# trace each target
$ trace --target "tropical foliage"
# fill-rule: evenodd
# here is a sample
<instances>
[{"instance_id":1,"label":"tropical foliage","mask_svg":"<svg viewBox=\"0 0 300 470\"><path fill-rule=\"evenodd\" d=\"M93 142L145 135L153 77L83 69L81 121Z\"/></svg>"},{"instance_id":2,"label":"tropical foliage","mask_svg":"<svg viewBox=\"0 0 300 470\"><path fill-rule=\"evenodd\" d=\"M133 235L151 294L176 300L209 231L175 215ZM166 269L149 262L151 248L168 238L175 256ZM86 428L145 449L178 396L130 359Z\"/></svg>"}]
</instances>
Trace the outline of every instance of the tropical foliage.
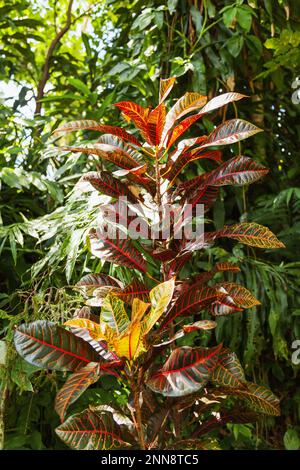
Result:
<instances>
[{"instance_id":1,"label":"tropical foliage","mask_svg":"<svg viewBox=\"0 0 300 470\"><path fill-rule=\"evenodd\" d=\"M99 159L112 163L123 170L120 179L106 171L90 172L81 177L77 186L87 191L94 188L102 194L110 197L110 207L97 205L101 216L101 224L89 229L87 244L92 254L102 260L134 270L136 274L130 284L124 286L116 278L103 274L89 274L79 281L76 288L83 289L94 312L85 307L62 326L43 320L21 325L15 330L14 341L18 353L32 365L52 370L71 371L71 375L56 396L55 408L62 422L55 432L70 447L82 450L98 450L133 446L142 449L163 448L210 448L210 442L202 438L212 429L209 418L218 412L222 425L228 397L235 396L254 410L253 414L232 408L229 422L251 422L257 419L256 412L276 416L280 414L278 398L268 389L247 381L237 355L221 344L212 347L190 346L173 347L176 340L191 333L214 329L218 325L214 320L198 319L199 312L210 310L213 317L226 316L261 303L244 287L232 282L212 283L215 272L235 272L240 269L232 263L219 263L213 271L204 271L184 280L178 280L182 266L197 251L209 247L219 238L230 238L250 246L266 249L285 247L269 229L256 223L243 223L226 226L216 231L206 231L200 236L190 239L184 234L177 236L188 220L174 215L168 218L168 213L178 198L179 216L188 209L191 221L197 204L201 204L207 212L218 196L218 187L225 185L243 185L256 181L267 172L266 168L247 157L236 156L198 177L181 181L181 172L192 160L209 159L217 163L222 162L221 151L208 148L232 144L260 132L259 128L244 120L234 119L224 121L209 134L178 141L179 137L195 122L207 113L245 97L238 93L225 93L210 100L198 93L186 92L168 111L165 102L176 80L172 77L160 81L159 104L152 110L126 100L116 104L126 120L132 121L144 139L143 143L120 127L105 126L89 120L71 122L56 128L55 133L83 130L105 133L93 143L64 147L68 152L92 154L97 168ZM87 409L66 419L68 408L92 384L105 374L110 374L124 381L132 396L129 406L117 409L101 406ZM127 205L125 214L129 213L131 203L136 203L141 214L139 225L151 226L159 217L157 237L147 239L144 233L134 243L130 236L130 226L123 239L121 230L112 236L108 230L113 212L115 224L125 230L127 220L118 206L118 199L125 196ZM163 277L150 289L145 277L155 280L148 272L147 263L155 265L155 275ZM181 317L190 317L194 312L197 319L196 323L186 324ZM164 223L167 219L170 234L164 236ZM163 364L156 360L158 351L166 359ZM152 391L168 398L160 402ZM149 421L146 411L157 417ZM193 437L186 441L188 427Z\"/></svg>"}]
</instances>

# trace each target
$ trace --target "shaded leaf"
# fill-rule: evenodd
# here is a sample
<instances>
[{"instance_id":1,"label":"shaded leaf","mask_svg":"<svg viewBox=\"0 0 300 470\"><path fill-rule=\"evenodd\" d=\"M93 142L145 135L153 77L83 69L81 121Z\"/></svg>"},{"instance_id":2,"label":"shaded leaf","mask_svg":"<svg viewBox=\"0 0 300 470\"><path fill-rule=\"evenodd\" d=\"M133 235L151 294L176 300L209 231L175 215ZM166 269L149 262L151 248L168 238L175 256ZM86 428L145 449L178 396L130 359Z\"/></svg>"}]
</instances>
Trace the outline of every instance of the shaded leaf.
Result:
<instances>
[{"instance_id":1,"label":"shaded leaf","mask_svg":"<svg viewBox=\"0 0 300 470\"><path fill-rule=\"evenodd\" d=\"M90 344L79 338L69 331L51 322L44 320L40 320L27 324L22 324L15 330L14 337L15 346L18 353L31 364L47 369L69 371L74 371L79 369L88 363L93 362L97 362L101 359L97 352L92 348Z\"/></svg>"},{"instance_id":2,"label":"shaded leaf","mask_svg":"<svg viewBox=\"0 0 300 470\"><path fill-rule=\"evenodd\" d=\"M197 391L204 387L210 378L213 370L217 363L219 353L223 345L219 345L213 348L196 348L184 347L173 350L170 356L162 368L152 375L146 383L153 391L163 394L165 396L170 396L177 397L186 395Z\"/></svg>"},{"instance_id":3,"label":"shaded leaf","mask_svg":"<svg viewBox=\"0 0 300 470\"><path fill-rule=\"evenodd\" d=\"M245 383L246 381L243 369L235 353L226 348L225 348L220 352L217 365L213 371L211 379L215 384L223 386L237 388L241 388L246 387Z\"/></svg>"},{"instance_id":4,"label":"shaded leaf","mask_svg":"<svg viewBox=\"0 0 300 470\"><path fill-rule=\"evenodd\" d=\"M59 391L56 396L55 401L55 410L58 414L62 422L64 421L65 415L68 407L78 399L81 395L90 385L94 383L99 379L100 375L100 364L92 362L83 367L78 371L73 373L67 380L63 386Z\"/></svg>"},{"instance_id":5,"label":"shaded leaf","mask_svg":"<svg viewBox=\"0 0 300 470\"><path fill-rule=\"evenodd\" d=\"M70 417L61 425L56 430L57 434L63 442L73 449L84 450L105 450L128 447L130 444L124 441L122 437L121 429L114 421L110 413L105 414L93 412L87 409L80 413L76 414Z\"/></svg>"}]
</instances>

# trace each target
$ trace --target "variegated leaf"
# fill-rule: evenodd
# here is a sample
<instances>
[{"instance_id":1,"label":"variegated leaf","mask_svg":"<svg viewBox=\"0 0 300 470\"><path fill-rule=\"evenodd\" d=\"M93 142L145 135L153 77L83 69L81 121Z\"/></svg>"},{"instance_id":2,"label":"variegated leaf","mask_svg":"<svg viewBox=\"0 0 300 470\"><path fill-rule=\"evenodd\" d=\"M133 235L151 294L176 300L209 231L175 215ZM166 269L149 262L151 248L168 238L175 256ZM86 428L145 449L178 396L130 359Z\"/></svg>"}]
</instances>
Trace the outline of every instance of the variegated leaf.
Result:
<instances>
[{"instance_id":1,"label":"variegated leaf","mask_svg":"<svg viewBox=\"0 0 300 470\"><path fill-rule=\"evenodd\" d=\"M112 176L110 172L104 171L97 172L89 172L81 177L80 182L88 182L96 189L100 192L104 194L112 197L117 199L121 197L126 197L130 202L137 203L137 199L129 188L127 184Z\"/></svg>"},{"instance_id":2,"label":"variegated leaf","mask_svg":"<svg viewBox=\"0 0 300 470\"><path fill-rule=\"evenodd\" d=\"M104 233L100 230L92 230L89 235L90 247L92 254L100 259L110 261L118 265L125 266L132 269L136 269L143 272L147 272L147 266L146 261L134 245L131 240L126 238L122 239L118 238L111 239Z\"/></svg>"},{"instance_id":3,"label":"variegated leaf","mask_svg":"<svg viewBox=\"0 0 300 470\"><path fill-rule=\"evenodd\" d=\"M56 427L56 432L60 439L67 445L73 449L82 450L100 450L123 449L131 445L123 439L121 428L115 422L111 414L112 413L98 413L87 409L82 412L69 417L66 421L57 428Z\"/></svg>"},{"instance_id":4,"label":"variegated leaf","mask_svg":"<svg viewBox=\"0 0 300 470\"><path fill-rule=\"evenodd\" d=\"M133 281L121 290L117 292L114 294L126 303L131 304L136 297L137 298L147 303L149 300L149 290L144 283L136 279L133 280Z\"/></svg>"},{"instance_id":5,"label":"variegated leaf","mask_svg":"<svg viewBox=\"0 0 300 470\"><path fill-rule=\"evenodd\" d=\"M141 146L140 142L131 134L119 127L107 125L103 125L93 120L80 120L76 121L72 121L64 124L58 127L53 133L67 133L75 131L84 130L91 130L98 131L105 134L110 134L115 135L120 138L126 142L129 142L139 147Z\"/></svg>"},{"instance_id":6,"label":"variegated leaf","mask_svg":"<svg viewBox=\"0 0 300 470\"><path fill-rule=\"evenodd\" d=\"M239 100L247 96L239 93L232 92L226 93L218 96L210 100L200 111L200 112L194 115L190 116L185 119L173 129L169 136L168 142L167 143L167 147L170 148L177 139L194 123L198 120L205 114L221 107L229 103Z\"/></svg>"},{"instance_id":7,"label":"variegated leaf","mask_svg":"<svg viewBox=\"0 0 300 470\"><path fill-rule=\"evenodd\" d=\"M123 287L122 283L115 278L106 274L98 273L93 274L88 274L82 277L80 281L76 285L76 287L83 295L88 296L92 295L95 290L102 287L117 288L121 288Z\"/></svg>"},{"instance_id":8,"label":"variegated leaf","mask_svg":"<svg viewBox=\"0 0 300 470\"><path fill-rule=\"evenodd\" d=\"M172 299L175 285L174 279L159 284L152 289L149 294L150 298L151 305L151 309L147 316L145 317L144 321L144 325L143 334L147 334L161 317L166 310L168 306Z\"/></svg>"},{"instance_id":9,"label":"variegated leaf","mask_svg":"<svg viewBox=\"0 0 300 470\"><path fill-rule=\"evenodd\" d=\"M234 390L234 394L246 400L250 407L259 413L263 413L269 415L276 416L280 416L280 410L279 399L267 388L263 386L254 383L248 382L245 384L247 385L246 389L238 390Z\"/></svg>"},{"instance_id":10,"label":"variegated leaf","mask_svg":"<svg viewBox=\"0 0 300 470\"><path fill-rule=\"evenodd\" d=\"M269 170L263 166L248 157L240 156L233 158L226 162L225 162L211 172L206 174L203 179L203 183L207 185L219 186L230 185L240 186L252 183L267 174Z\"/></svg>"},{"instance_id":11,"label":"variegated leaf","mask_svg":"<svg viewBox=\"0 0 300 470\"><path fill-rule=\"evenodd\" d=\"M100 364L92 362L83 367L78 371L73 373L67 380L63 386L59 391L56 396L55 401L55 410L58 414L62 422L64 421L65 415L68 407L78 399L87 388L98 380L101 374L100 368Z\"/></svg>"},{"instance_id":12,"label":"variegated leaf","mask_svg":"<svg viewBox=\"0 0 300 470\"><path fill-rule=\"evenodd\" d=\"M242 388L246 387L245 383L246 381L244 372L242 367L235 353L226 348L224 348L219 355L218 362L212 374L211 380L216 384L222 386L234 388Z\"/></svg>"},{"instance_id":13,"label":"variegated leaf","mask_svg":"<svg viewBox=\"0 0 300 470\"><path fill-rule=\"evenodd\" d=\"M176 80L176 77L174 76L167 79L161 79L160 82L159 97L159 101L160 103L164 101L167 97L171 91L173 87Z\"/></svg>"},{"instance_id":14,"label":"variegated leaf","mask_svg":"<svg viewBox=\"0 0 300 470\"><path fill-rule=\"evenodd\" d=\"M217 283L214 287L221 290L221 292L226 292L237 306L243 308L252 308L253 306L260 305L260 302L254 297L252 293L243 286L234 283L226 282L221 283Z\"/></svg>"},{"instance_id":15,"label":"variegated leaf","mask_svg":"<svg viewBox=\"0 0 300 470\"><path fill-rule=\"evenodd\" d=\"M204 144L200 147L203 148L210 146L216 146L230 144L240 141L249 137L259 132L262 132L262 129L260 129L251 123L247 121L240 119L233 119L226 121L217 127L208 137L208 138Z\"/></svg>"},{"instance_id":16,"label":"variegated leaf","mask_svg":"<svg viewBox=\"0 0 300 470\"><path fill-rule=\"evenodd\" d=\"M135 103L128 101L124 101L115 104L115 106L121 110L123 115L127 117L128 119L133 121L136 127L140 130L142 135L146 141L150 143L149 140L148 130L148 126L147 122L150 110L149 108L145 108Z\"/></svg>"},{"instance_id":17,"label":"variegated leaf","mask_svg":"<svg viewBox=\"0 0 300 470\"><path fill-rule=\"evenodd\" d=\"M212 348L196 348L184 347L173 350L170 356L162 368L148 378L147 385L154 391L163 394L164 396L177 397L186 395L198 391L206 385L217 363L222 344Z\"/></svg>"},{"instance_id":18,"label":"variegated leaf","mask_svg":"<svg viewBox=\"0 0 300 470\"><path fill-rule=\"evenodd\" d=\"M195 110L203 107L207 101L207 97L199 94L200 93L187 92L179 99L177 101L167 114L166 117L166 123L163 131L162 136L161 142L164 143L166 139L169 132L173 126L176 121L185 115Z\"/></svg>"},{"instance_id":19,"label":"variegated leaf","mask_svg":"<svg viewBox=\"0 0 300 470\"><path fill-rule=\"evenodd\" d=\"M163 320L160 330L166 328L173 320L179 316L184 315L191 314L202 309L206 306L212 303L217 299L225 295L218 292L216 288L205 286L192 286L186 291L185 291L180 295Z\"/></svg>"},{"instance_id":20,"label":"variegated leaf","mask_svg":"<svg viewBox=\"0 0 300 470\"><path fill-rule=\"evenodd\" d=\"M66 371L73 371L77 370L91 362L98 362L102 360L98 353L94 350L90 344L79 338L69 331L51 322L44 320L40 320L27 324L22 324L15 330L14 337L14 341L17 352L28 362L39 367L47 369Z\"/></svg>"},{"instance_id":21,"label":"variegated leaf","mask_svg":"<svg viewBox=\"0 0 300 470\"><path fill-rule=\"evenodd\" d=\"M129 325L129 320L128 316L124 307L124 302L115 295L111 293L106 296L103 302L101 312L100 318L100 322L106 324L113 330L119 335L127 329Z\"/></svg>"}]
</instances>

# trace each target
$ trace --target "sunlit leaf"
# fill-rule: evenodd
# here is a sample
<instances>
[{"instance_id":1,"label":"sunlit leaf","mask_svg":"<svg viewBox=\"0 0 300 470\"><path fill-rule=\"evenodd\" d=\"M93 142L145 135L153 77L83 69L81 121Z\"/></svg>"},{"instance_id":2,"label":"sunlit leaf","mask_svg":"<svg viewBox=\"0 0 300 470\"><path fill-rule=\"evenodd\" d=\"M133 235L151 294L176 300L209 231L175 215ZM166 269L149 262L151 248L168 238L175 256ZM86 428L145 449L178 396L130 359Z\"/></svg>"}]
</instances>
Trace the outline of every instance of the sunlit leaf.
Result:
<instances>
[{"instance_id":1,"label":"sunlit leaf","mask_svg":"<svg viewBox=\"0 0 300 470\"><path fill-rule=\"evenodd\" d=\"M245 95L238 93L232 92L223 94L211 99L200 111L200 112L185 119L179 124L174 128L170 134L167 145L169 149L177 139L194 123L198 120L205 114L221 107L227 104L232 102L237 101L245 97Z\"/></svg>"},{"instance_id":2,"label":"sunlit leaf","mask_svg":"<svg viewBox=\"0 0 300 470\"><path fill-rule=\"evenodd\" d=\"M149 141L148 126L147 122L150 110L149 108L145 108L135 103L128 101L124 101L115 104L115 106L119 108L126 117L133 121L136 127L140 130L142 135L146 141Z\"/></svg>"},{"instance_id":3,"label":"sunlit leaf","mask_svg":"<svg viewBox=\"0 0 300 470\"><path fill-rule=\"evenodd\" d=\"M91 130L98 131L105 134L110 134L115 135L121 138L126 142L129 142L137 146L142 146L139 142L134 136L123 129L115 126L103 125L93 120L79 120L77 121L73 121L63 124L56 129L55 129L54 133L67 133L75 131L84 130Z\"/></svg>"},{"instance_id":4,"label":"sunlit leaf","mask_svg":"<svg viewBox=\"0 0 300 470\"><path fill-rule=\"evenodd\" d=\"M104 300L102 306L100 318L100 323L102 322L106 324L115 331L117 335L123 333L127 328L129 324L129 319L125 309L123 301L113 294L108 294Z\"/></svg>"},{"instance_id":5,"label":"sunlit leaf","mask_svg":"<svg viewBox=\"0 0 300 470\"><path fill-rule=\"evenodd\" d=\"M174 289L175 283L174 279L165 282L157 285L151 290L149 295L151 304L151 309L144 321L145 327L142 333L146 334L150 331L166 310L173 296Z\"/></svg>"},{"instance_id":6,"label":"sunlit leaf","mask_svg":"<svg viewBox=\"0 0 300 470\"><path fill-rule=\"evenodd\" d=\"M175 76L167 79L161 79L160 81L159 100L160 103L164 101L167 97L171 91L173 87L176 80L176 78Z\"/></svg>"}]
</instances>

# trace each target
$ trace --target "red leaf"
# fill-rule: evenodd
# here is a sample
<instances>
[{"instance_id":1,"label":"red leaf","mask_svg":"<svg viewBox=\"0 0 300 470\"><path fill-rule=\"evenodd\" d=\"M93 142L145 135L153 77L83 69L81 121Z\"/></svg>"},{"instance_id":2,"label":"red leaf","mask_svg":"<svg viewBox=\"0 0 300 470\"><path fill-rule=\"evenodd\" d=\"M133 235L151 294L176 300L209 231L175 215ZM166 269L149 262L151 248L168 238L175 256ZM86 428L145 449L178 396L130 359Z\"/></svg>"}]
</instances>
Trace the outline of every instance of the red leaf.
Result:
<instances>
[{"instance_id":1,"label":"red leaf","mask_svg":"<svg viewBox=\"0 0 300 470\"><path fill-rule=\"evenodd\" d=\"M124 101L115 104L115 106L119 108L122 112L127 117L134 122L135 126L140 130L142 135L147 142L151 143L149 138L148 129L148 118L150 110L149 108L144 108L137 104L129 101Z\"/></svg>"},{"instance_id":2,"label":"red leaf","mask_svg":"<svg viewBox=\"0 0 300 470\"><path fill-rule=\"evenodd\" d=\"M237 101L247 96L239 93L229 92L231 93L226 93L218 96L209 101L200 111L200 112L183 120L180 124L175 127L169 137L167 144L167 148L170 148L177 139L195 122L199 119L205 114L225 105L231 102Z\"/></svg>"},{"instance_id":3,"label":"red leaf","mask_svg":"<svg viewBox=\"0 0 300 470\"><path fill-rule=\"evenodd\" d=\"M191 286L189 289L179 296L175 303L171 308L164 319L160 329L161 330L167 327L173 320L179 316L184 315L191 314L196 311L199 311L219 298L225 297L223 293L222 295L216 288L205 286Z\"/></svg>"},{"instance_id":4,"label":"red leaf","mask_svg":"<svg viewBox=\"0 0 300 470\"><path fill-rule=\"evenodd\" d=\"M87 342L77 337L69 331L59 326L54 323L43 320L39 320L28 324L22 324L15 330L14 337L15 346L18 353L31 364L47 369L67 371L74 371L79 369L88 363L93 362L100 362L102 359L98 354Z\"/></svg>"},{"instance_id":5,"label":"red leaf","mask_svg":"<svg viewBox=\"0 0 300 470\"><path fill-rule=\"evenodd\" d=\"M55 130L54 133L59 133L61 132L66 133L81 130L91 130L98 131L102 133L115 135L121 138L126 142L129 142L139 147L141 146L140 142L131 134L130 134L125 130L119 127L106 125L103 125L92 120L81 120L77 121L73 121L62 125Z\"/></svg>"},{"instance_id":6,"label":"red leaf","mask_svg":"<svg viewBox=\"0 0 300 470\"><path fill-rule=\"evenodd\" d=\"M147 265L145 260L140 253L135 247L130 239L118 239L120 238L113 239L107 238L106 234L104 234L99 230L92 230L89 235L91 246L91 251L96 257L113 262L113 263L130 268L136 269L143 272L147 272Z\"/></svg>"},{"instance_id":7,"label":"red leaf","mask_svg":"<svg viewBox=\"0 0 300 470\"><path fill-rule=\"evenodd\" d=\"M164 103L160 103L154 110L150 112L148 119L148 134L152 145L159 145L162 133L163 128L165 123L166 113L166 111Z\"/></svg>"}]
</instances>

